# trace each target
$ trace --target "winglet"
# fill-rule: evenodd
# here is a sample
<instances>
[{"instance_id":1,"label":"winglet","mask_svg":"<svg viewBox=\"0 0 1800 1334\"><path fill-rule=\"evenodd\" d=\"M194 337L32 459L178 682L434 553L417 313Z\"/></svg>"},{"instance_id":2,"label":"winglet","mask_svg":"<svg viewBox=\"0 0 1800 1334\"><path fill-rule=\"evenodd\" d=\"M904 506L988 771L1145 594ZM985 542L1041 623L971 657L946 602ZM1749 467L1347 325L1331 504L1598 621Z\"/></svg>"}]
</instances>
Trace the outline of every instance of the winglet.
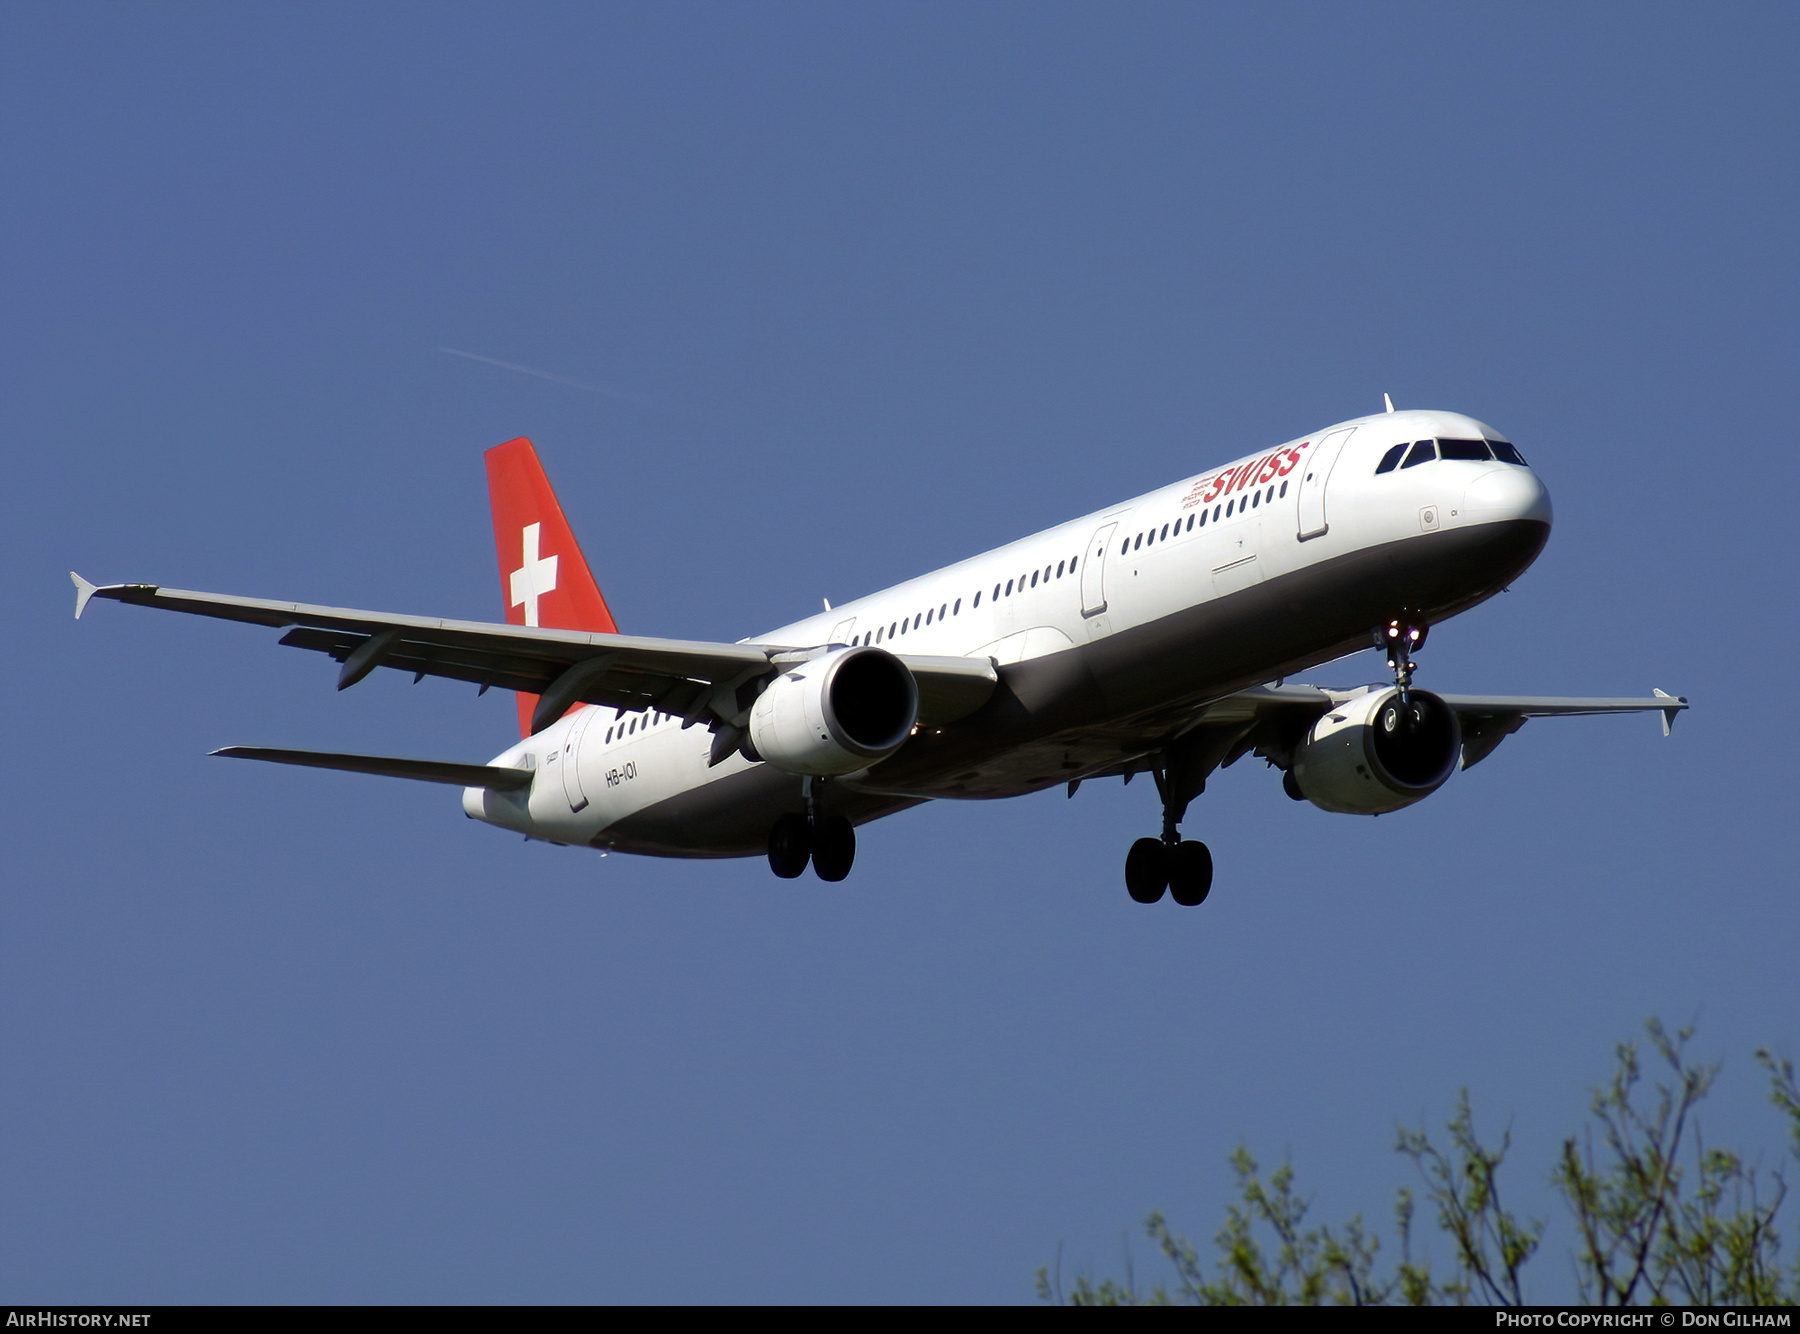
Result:
<instances>
[{"instance_id":1,"label":"winglet","mask_svg":"<svg viewBox=\"0 0 1800 1334\"><path fill-rule=\"evenodd\" d=\"M1686 697L1678 697L1669 695L1658 688L1653 688L1653 693L1656 697L1673 701L1670 706L1661 710L1663 732L1665 737L1672 735L1672 727L1675 717L1680 710L1689 706Z\"/></svg>"},{"instance_id":2,"label":"winglet","mask_svg":"<svg viewBox=\"0 0 1800 1334\"><path fill-rule=\"evenodd\" d=\"M77 573L70 571L70 577L76 588L75 618L79 620L89 601L98 590L98 586L91 583Z\"/></svg>"}]
</instances>

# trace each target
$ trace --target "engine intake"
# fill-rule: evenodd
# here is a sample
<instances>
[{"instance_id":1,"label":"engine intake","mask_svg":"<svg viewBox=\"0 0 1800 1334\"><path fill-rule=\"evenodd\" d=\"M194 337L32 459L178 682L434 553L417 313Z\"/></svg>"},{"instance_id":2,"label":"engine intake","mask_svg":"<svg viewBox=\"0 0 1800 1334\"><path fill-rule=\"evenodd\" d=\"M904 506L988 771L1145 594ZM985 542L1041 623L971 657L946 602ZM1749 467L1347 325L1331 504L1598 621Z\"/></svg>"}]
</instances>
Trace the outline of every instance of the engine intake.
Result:
<instances>
[{"instance_id":1,"label":"engine intake","mask_svg":"<svg viewBox=\"0 0 1800 1334\"><path fill-rule=\"evenodd\" d=\"M776 767L794 773L822 776L855 772L892 755L910 735L918 714L918 689L910 671L897 657L883 650L865 646L831 651L783 672L766 687L753 706L749 721L749 739L758 757Z\"/></svg>"},{"instance_id":2,"label":"engine intake","mask_svg":"<svg viewBox=\"0 0 1800 1334\"><path fill-rule=\"evenodd\" d=\"M1411 690L1409 704L1402 707L1396 687L1371 691L1335 707L1317 721L1295 753L1292 774L1302 794L1320 808L1338 813L1381 814L1411 805L1436 791L1456 769L1462 737L1456 714L1441 698L1426 691Z\"/></svg>"}]
</instances>

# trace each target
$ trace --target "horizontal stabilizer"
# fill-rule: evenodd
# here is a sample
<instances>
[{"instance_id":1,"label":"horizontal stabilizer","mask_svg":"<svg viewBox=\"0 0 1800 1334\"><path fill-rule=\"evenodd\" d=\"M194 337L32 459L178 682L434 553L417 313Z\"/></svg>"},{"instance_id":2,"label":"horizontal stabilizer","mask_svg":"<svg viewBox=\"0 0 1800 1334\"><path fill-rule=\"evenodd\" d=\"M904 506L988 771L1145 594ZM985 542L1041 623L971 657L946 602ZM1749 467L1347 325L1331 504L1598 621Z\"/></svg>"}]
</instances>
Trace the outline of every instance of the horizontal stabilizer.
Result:
<instances>
[{"instance_id":1,"label":"horizontal stabilizer","mask_svg":"<svg viewBox=\"0 0 1800 1334\"><path fill-rule=\"evenodd\" d=\"M460 787L474 787L507 791L522 790L530 785L534 776L532 771L505 767L255 747L227 747L211 753L217 756L248 759L442 783Z\"/></svg>"},{"instance_id":2,"label":"horizontal stabilizer","mask_svg":"<svg viewBox=\"0 0 1800 1334\"><path fill-rule=\"evenodd\" d=\"M76 572L70 571L70 577L76 589L75 618L79 620L88 602L98 590L97 586L86 580Z\"/></svg>"}]
</instances>

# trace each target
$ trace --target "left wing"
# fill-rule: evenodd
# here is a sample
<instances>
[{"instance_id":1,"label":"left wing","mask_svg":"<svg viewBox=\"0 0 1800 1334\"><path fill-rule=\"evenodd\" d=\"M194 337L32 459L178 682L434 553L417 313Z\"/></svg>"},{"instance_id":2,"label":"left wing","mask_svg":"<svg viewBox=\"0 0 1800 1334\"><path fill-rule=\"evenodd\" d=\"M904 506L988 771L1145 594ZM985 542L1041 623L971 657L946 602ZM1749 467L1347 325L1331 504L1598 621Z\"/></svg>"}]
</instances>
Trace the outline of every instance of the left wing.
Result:
<instances>
[{"instance_id":1,"label":"left wing","mask_svg":"<svg viewBox=\"0 0 1800 1334\"><path fill-rule=\"evenodd\" d=\"M354 685L378 666L413 672L415 681L429 675L539 695L532 731L548 726L574 704L583 702L637 711L652 708L716 730L715 763L734 750L761 680L830 647L688 641L399 615L205 593L139 584L97 586L72 573L77 592L76 617L94 597L289 630L281 644L323 652L342 664L337 688ZM999 678L991 659L896 654L918 683L921 721L938 726L964 718L986 702Z\"/></svg>"}]
</instances>

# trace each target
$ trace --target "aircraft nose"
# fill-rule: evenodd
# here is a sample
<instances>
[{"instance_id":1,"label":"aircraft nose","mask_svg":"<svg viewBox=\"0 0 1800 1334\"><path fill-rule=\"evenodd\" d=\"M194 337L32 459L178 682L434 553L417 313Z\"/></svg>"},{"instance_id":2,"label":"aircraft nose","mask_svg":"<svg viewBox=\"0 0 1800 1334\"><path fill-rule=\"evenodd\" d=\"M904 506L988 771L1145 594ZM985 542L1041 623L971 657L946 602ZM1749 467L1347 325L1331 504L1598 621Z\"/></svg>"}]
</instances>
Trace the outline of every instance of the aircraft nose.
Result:
<instances>
[{"instance_id":1,"label":"aircraft nose","mask_svg":"<svg viewBox=\"0 0 1800 1334\"><path fill-rule=\"evenodd\" d=\"M1509 466L1484 473L1468 486L1464 499L1464 512L1470 522L1478 523L1511 520L1534 520L1547 524L1552 521L1552 508L1547 490L1537 476L1528 468Z\"/></svg>"}]
</instances>

